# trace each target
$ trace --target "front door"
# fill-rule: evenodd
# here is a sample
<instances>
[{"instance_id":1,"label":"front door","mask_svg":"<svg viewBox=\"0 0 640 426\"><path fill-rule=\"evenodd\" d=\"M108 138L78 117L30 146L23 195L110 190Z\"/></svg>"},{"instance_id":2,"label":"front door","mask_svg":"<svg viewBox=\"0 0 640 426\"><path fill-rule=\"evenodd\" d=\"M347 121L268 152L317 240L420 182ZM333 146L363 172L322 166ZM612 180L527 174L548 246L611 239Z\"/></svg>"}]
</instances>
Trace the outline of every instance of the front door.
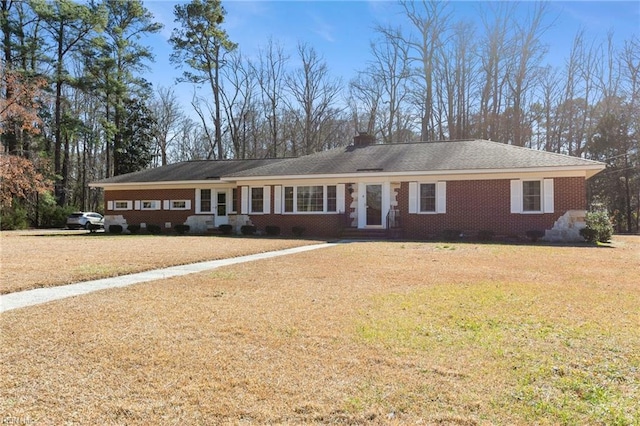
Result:
<instances>
[{"instance_id":1,"label":"front door","mask_svg":"<svg viewBox=\"0 0 640 426\"><path fill-rule=\"evenodd\" d=\"M382 184L366 184L366 226L382 226Z\"/></svg>"},{"instance_id":2,"label":"front door","mask_svg":"<svg viewBox=\"0 0 640 426\"><path fill-rule=\"evenodd\" d=\"M215 226L217 227L223 224L229 224L227 209L227 190L222 190L216 191L216 203Z\"/></svg>"}]
</instances>

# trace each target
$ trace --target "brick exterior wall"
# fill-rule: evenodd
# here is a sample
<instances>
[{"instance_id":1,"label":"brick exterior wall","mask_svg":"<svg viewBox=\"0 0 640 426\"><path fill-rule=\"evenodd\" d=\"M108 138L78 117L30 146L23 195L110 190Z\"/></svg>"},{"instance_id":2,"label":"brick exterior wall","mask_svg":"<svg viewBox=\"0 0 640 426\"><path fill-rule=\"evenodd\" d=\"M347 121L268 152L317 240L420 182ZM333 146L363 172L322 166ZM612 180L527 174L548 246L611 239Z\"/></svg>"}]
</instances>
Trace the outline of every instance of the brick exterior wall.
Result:
<instances>
[{"instance_id":1,"label":"brick exterior wall","mask_svg":"<svg viewBox=\"0 0 640 426\"><path fill-rule=\"evenodd\" d=\"M407 214L409 191L407 182L403 182L398 197L402 217L403 233L406 238L430 238L439 236L444 230L458 230L472 235L480 231L491 231L498 235L523 235L529 230L540 230L551 229L555 221L568 210L586 208L585 178L576 177L572 178L554 178L554 213L542 214L511 214L510 209L510 180L448 181L446 189L446 214Z\"/></svg>"},{"instance_id":2,"label":"brick exterior wall","mask_svg":"<svg viewBox=\"0 0 640 426\"><path fill-rule=\"evenodd\" d=\"M448 181L446 187L446 214L408 214L409 182L402 182L397 195L398 207L400 211L404 238L425 239L439 236L444 230L455 229L471 234L481 231L492 231L497 235L524 235L526 231L551 229L555 221L568 210L586 209L586 183L583 177L554 178L554 213L544 214L510 214L510 180ZM167 190L105 190L105 214L110 215L122 215L129 224L147 223L164 226L164 222L171 222L172 226L186 221L189 216L195 215L195 189L169 189ZM305 228L304 236L335 237L346 224L353 198L346 183L345 214L252 214L248 215L252 223L262 232L269 225L280 226L282 236L291 236L293 226L300 226ZM108 202L118 200L191 200L191 210L157 210L153 211L137 210L106 210ZM271 190L271 205L273 210L276 195ZM240 205L236 205L236 211L240 212Z\"/></svg>"},{"instance_id":3,"label":"brick exterior wall","mask_svg":"<svg viewBox=\"0 0 640 426\"><path fill-rule=\"evenodd\" d=\"M161 189L159 190L111 190L105 191L105 215L122 215L126 220L128 224L138 224L143 223L160 225L163 229L166 222L171 222L172 226L184 223L187 219L187 217L195 214L195 189ZM162 200L191 200L191 208L188 210L108 210L108 201L126 201L128 200L160 200L162 205Z\"/></svg>"}]
</instances>

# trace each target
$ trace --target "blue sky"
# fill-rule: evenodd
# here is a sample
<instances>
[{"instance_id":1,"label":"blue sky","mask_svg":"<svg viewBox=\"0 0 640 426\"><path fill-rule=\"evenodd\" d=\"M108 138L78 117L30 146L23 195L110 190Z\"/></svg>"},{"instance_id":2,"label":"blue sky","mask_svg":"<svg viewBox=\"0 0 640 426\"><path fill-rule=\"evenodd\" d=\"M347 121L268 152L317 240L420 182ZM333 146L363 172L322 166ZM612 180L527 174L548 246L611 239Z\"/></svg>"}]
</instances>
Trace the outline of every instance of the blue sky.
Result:
<instances>
[{"instance_id":1,"label":"blue sky","mask_svg":"<svg viewBox=\"0 0 640 426\"><path fill-rule=\"evenodd\" d=\"M259 47L264 47L270 37L281 45L294 60L297 42L309 43L325 59L333 75L347 82L362 68L369 57L369 46L374 35L373 28L377 25L397 25L403 21L400 6L394 1L222 1L227 14L224 26L233 42L239 43L239 49L247 56L256 56ZM604 41L608 32L613 30L615 42L619 43L635 34L640 34L640 1L570 1L566 2L549 2L548 28L543 39L550 46L545 63L561 66L568 54L570 46L577 31L583 27L588 40ZM161 33L152 36L145 42L155 50L156 62L150 65L151 70L144 76L156 86L174 86L177 93L189 94L192 90L190 84L182 83L176 86L175 79L182 73L168 62L172 49L168 41L174 24L173 7L176 2L163 0L145 0L145 5L165 27ZM478 9L487 3L455 1L450 4L454 10L452 21L465 20L475 22L480 26ZM533 3L523 1L518 12L524 16Z\"/></svg>"}]
</instances>

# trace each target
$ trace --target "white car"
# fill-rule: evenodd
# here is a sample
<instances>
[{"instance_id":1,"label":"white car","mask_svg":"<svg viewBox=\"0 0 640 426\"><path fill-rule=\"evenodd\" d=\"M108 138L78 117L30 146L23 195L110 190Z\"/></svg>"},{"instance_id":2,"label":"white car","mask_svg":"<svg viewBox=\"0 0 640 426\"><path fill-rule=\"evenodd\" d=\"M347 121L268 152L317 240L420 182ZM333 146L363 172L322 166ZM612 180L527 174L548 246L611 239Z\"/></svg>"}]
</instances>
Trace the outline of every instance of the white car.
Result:
<instances>
[{"instance_id":1,"label":"white car","mask_svg":"<svg viewBox=\"0 0 640 426\"><path fill-rule=\"evenodd\" d=\"M93 228L104 228L104 218L101 214L93 212L75 212L67 217L66 225L68 229L85 229L90 230L91 225L93 225Z\"/></svg>"}]
</instances>

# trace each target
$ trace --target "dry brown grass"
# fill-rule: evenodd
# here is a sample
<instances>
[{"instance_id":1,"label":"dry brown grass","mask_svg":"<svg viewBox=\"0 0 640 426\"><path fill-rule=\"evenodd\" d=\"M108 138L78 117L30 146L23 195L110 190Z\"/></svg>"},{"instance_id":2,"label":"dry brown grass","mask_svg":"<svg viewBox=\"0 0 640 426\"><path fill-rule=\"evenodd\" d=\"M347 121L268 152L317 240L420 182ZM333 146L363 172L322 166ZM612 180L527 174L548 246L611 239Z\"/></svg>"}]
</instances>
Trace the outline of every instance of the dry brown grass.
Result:
<instances>
[{"instance_id":1,"label":"dry brown grass","mask_svg":"<svg viewBox=\"0 0 640 426\"><path fill-rule=\"evenodd\" d=\"M197 236L111 235L102 233L64 232L28 232L0 232L0 295L40 287L47 287L127 274L165 267L246 255L293 247L318 242L292 239Z\"/></svg>"},{"instance_id":2,"label":"dry brown grass","mask_svg":"<svg viewBox=\"0 0 640 426\"><path fill-rule=\"evenodd\" d=\"M228 267L205 273L113 290L3 313L0 416L32 420L35 424L252 424L349 423L474 425L479 424L640 424L640 309L640 237L617 237L612 248L415 243L358 243Z\"/></svg>"}]
</instances>

